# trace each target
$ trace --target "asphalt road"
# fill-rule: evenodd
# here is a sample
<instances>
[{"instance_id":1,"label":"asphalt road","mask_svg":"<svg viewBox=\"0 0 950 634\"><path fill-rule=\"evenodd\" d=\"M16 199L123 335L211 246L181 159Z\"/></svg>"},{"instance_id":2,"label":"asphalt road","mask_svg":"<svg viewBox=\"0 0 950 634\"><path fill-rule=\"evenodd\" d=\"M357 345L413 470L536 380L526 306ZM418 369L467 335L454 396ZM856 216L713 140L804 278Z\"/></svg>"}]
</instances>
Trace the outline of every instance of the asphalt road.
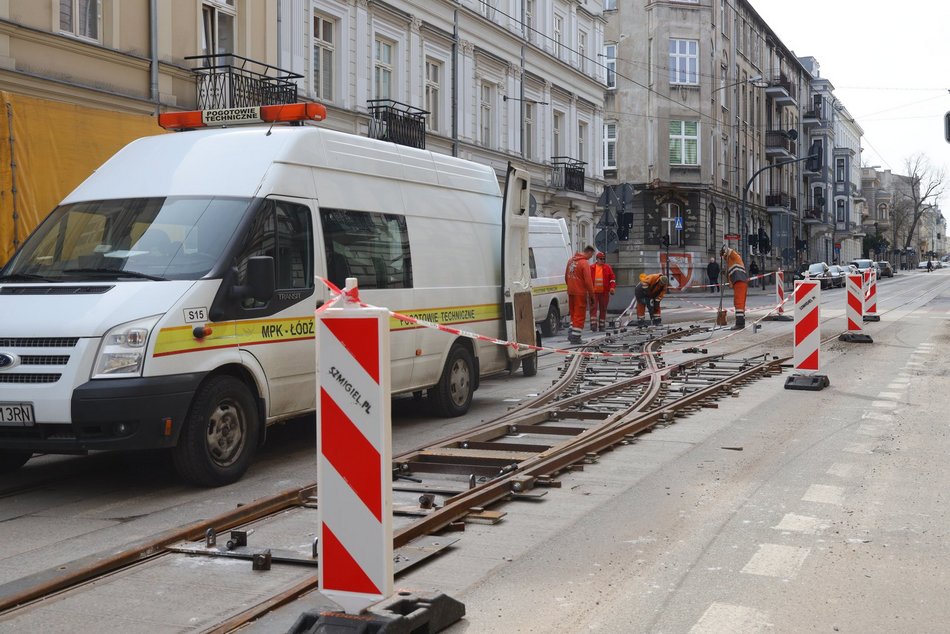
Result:
<instances>
[{"instance_id":1,"label":"asphalt road","mask_svg":"<svg viewBox=\"0 0 950 634\"><path fill-rule=\"evenodd\" d=\"M880 283L882 322L868 325L874 345L832 343L824 351L824 367L832 387L817 393L784 391L781 377L755 383L716 409L683 419L604 456L596 466L566 476L564 485L538 502L511 504L501 525L469 528L457 549L401 579L402 586L439 588L466 602L469 616L456 632L642 632L837 631L939 631L949 621L946 542L947 512L941 503L948 479L941 461L948 454L947 425L940 413L948 387L943 347L949 339L950 271L906 273ZM0 484L0 584L227 510L237 505L315 479L312 417L275 428L247 478L232 486L202 491L179 484L163 455L40 456ZM398 400L394 408L394 449L399 452L475 425L551 384L559 359L545 355L538 377L504 376L484 381L469 416L448 420L434 418L412 399ZM788 354L790 325L774 322L715 344L721 333L704 337L704 345ZM688 295L665 300L664 321L714 321L715 297ZM827 335L843 328L844 290L823 293L823 327ZM755 290L750 297L750 322L765 314L772 293Z\"/></svg>"}]
</instances>

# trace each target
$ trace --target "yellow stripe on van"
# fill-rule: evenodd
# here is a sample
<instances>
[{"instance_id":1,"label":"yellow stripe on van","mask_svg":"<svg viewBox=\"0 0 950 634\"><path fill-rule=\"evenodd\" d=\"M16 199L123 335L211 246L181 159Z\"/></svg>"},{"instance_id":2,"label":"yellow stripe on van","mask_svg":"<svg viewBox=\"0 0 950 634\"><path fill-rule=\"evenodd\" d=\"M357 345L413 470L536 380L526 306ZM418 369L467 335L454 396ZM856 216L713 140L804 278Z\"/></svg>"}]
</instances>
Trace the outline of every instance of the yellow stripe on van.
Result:
<instances>
[{"instance_id":1,"label":"yellow stripe on van","mask_svg":"<svg viewBox=\"0 0 950 634\"><path fill-rule=\"evenodd\" d=\"M295 317L289 318L262 319L207 323L212 333L201 340L194 337L193 328L199 324L163 328L158 333L154 349L153 356L158 357L207 350L314 339L314 317ZM447 325L453 325L501 319L501 311L497 304L479 305L434 308L405 311L395 311L415 318ZM390 318L390 331L407 330L420 327L412 323Z\"/></svg>"},{"instance_id":2,"label":"yellow stripe on van","mask_svg":"<svg viewBox=\"0 0 950 634\"><path fill-rule=\"evenodd\" d=\"M482 304L484 305L461 306L421 309L406 311L395 311L410 317L444 325L451 325L496 320L501 319L501 310L497 304ZM390 331L406 330L420 327L410 322L406 322L395 318L390 318Z\"/></svg>"},{"instance_id":3,"label":"yellow stripe on van","mask_svg":"<svg viewBox=\"0 0 950 634\"><path fill-rule=\"evenodd\" d=\"M563 284L532 287L532 295L550 294L567 291L567 283Z\"/></svg>"}]
</instances>

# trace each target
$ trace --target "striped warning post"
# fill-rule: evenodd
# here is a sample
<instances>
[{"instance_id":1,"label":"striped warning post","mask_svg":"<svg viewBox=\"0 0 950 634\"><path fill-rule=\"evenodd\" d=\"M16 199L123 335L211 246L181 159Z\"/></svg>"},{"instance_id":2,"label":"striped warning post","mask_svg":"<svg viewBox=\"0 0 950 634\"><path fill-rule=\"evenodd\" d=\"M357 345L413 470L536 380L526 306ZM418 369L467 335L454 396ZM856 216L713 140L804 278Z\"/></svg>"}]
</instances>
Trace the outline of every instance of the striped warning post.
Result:
<instances>
[{"instance_id":1,"label":"striped warning post","mask_svg":"<svg viewBox=\"0 0 950 634\"><path fill-rule=\"evenodd\" d=\"M846 331L839 336L838 340L857 343L873 343L872 339L863 332L863 314L865 297L864 288L864 279L861 274L848 274L846 278Z\"/></svg>"},{"instance_id":2,"label":"striped warning post","mask_svg":"<svg viewBox=\"0 0 950 634\"><path fill-rule=\"evenodd\" d=\"M877 274L876 270L868 269L869 278L866 283L867 288L865 296L863 321L874 322L880 321L880 317L877 312Z\"/></svg>"},{"instance_id":3,"label":"striped warning post","mask_svg":"<svg viewBox=\"0 0 950 634\"><path fill-rule=\"evenodd\" d=\"M322 593L340 605L347 613L358 614L370 605L391 595L393 590L393 567L389 311L384 308L360 308L355 279L350 278L341 298L334 306L317 312L317 440L319 589Z\"/></svg>"},{"instance_id":4,"label":"striped warning post","mask_svg":"<svg viewBox=\"0 0 950 634\"><path fill-rule=\"evenodd\" d=\"M786 379L785 389L820 390L829 385L828 377L818 374L820 367L820 333L819 312L821 289L820 281L803 280L795 282L794 295L795 307L793 341L793 366L796 373Z\"/></svg>"},{"instance_id":5,"label":"striped warning post","mask_svg":"<svg viewBox=\"0 0 950 634\"><path fill-rule=\"evenodd\" d=\"M764 320L773 321L791 321L793 318L785 314L784 307L785 300L784 281L784 272L780 270L775 270L775 296L777 308L773 313L765 317Z\"/></svg>"}]
</instances>

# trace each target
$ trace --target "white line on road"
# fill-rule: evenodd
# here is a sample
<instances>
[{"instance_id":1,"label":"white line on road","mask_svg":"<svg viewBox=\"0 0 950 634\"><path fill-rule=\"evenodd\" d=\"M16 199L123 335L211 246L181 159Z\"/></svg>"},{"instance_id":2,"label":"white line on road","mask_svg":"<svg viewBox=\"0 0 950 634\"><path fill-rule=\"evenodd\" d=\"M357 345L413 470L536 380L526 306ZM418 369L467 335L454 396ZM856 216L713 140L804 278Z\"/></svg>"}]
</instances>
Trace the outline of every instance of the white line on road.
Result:
<instances>
[{"instance_id":1,"label":"white line on road","mask_svg":"<svg viewBox=\"0 0 950 634\"><path fill-rule=\"evenodd\" d=\"M829 524L827 520L814 517L787 513L778 524L772 528L783 531L795 532L812 535L817 534Z\"/></svg>"},{"instance_id":2,"label":"white line on road","mask_svg":"<svg viewBox=\"0 0 950 634\"><path fill-rule=\"evenodd\" d=\"M813 484L808 489L801 499L802 501L813 502L828 504L841 505L843 501L844 488L832 485L827 485Z\"/></svg>"},{"instance_id":3,"label":"white line on road","mask_svg":"<svg viewBox=\"0 0 950 634\"><path fill-rule=\"evenodd\" d=\"M773 544L760 544L758 550L743 568L742 573L790 579L795 577L810 552L810 548L806 548Z\"/></svg>"},{"instance_id":4,"label":"white line on road","mask_svg":"<svg viewBox=\"0 0 950 634\"><path fill-rule=\"evenodd\" d=\"M709 606L700 619L690 630L690 634L733 634L738 632L752 634L765 631L771 627L767 613L748 607L718 602L714 602Z\"/></svg>"},{"instance_id":5,"label":"white line on road","mask_svg":"<svg viewBox=\"0 0 950 634\"><path fill-rule=\"evenodd\" d=\"M851 463L835 463L827 470L827 474L845 478L860 477L864 472L863 468Z\"/></svg>"}]
</instances>

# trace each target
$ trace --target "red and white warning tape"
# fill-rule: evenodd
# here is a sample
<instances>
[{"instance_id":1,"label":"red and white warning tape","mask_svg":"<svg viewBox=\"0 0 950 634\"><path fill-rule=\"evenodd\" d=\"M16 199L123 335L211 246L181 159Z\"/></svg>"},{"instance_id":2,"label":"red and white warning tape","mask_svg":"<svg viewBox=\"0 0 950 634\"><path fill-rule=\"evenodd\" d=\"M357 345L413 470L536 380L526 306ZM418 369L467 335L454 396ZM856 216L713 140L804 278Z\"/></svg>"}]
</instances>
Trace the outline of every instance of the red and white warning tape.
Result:
<instances>
[{"instance_id":1,"label":"red and white warning tape","mask_svg":"<svg viewBox=\"0 0 950 634\"><path fill-rule=\"evenodd\" d=\"M454 335L520 350L529 350L573 356L628 358L646 356L660 353L640 352L627 352L621 353L588 351L540 346L504 340L416 318L387 309L391 317L422 327L441 331ZM332 299L319 308L317 312L325 310L345 296L351 301L357 302L361 307L375 307L360 301L357 289L347 290L342 290L328 280L317 276L317 279L326 285L333 295ZM743 332L741 329L720 338L706 341L703 345L708 345L731 338ZM694 345L686 348L667 349L663 352L670 353L682 352ZM779 309L777 305L769 309L770 312ZM756 322L762 321L763 317Z\"/></svg>"}]
</instances>

